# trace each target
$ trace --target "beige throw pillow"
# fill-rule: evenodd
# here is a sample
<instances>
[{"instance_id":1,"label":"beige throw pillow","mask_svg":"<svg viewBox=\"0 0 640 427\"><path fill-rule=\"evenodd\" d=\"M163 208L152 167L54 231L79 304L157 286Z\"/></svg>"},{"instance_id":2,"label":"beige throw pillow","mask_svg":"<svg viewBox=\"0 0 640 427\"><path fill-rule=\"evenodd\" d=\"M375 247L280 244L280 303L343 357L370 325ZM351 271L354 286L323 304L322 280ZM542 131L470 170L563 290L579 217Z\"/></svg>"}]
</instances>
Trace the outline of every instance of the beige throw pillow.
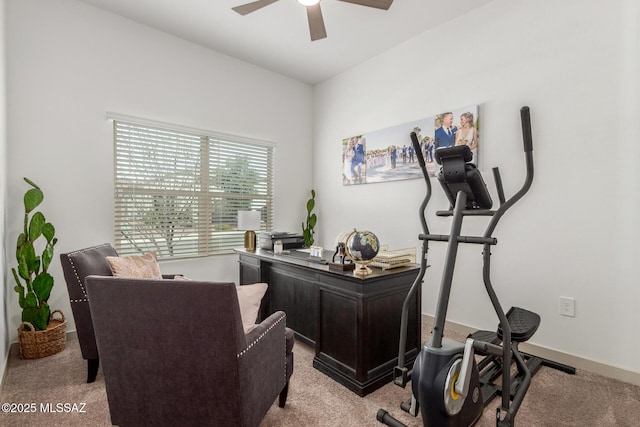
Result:
<instances>
[{"instance_id":1,"label":"beige throw pillow","mask_svg":"<svg viewBox=\"0 0 640 427\"><path fill-rule=\"evenodd\" d=\"M110 256L106 257L112 271L114 277L145 279L162 279L162 277L157 260L155 251L139 256L134 256L116 257Z\"/></svg>"},{"instance_id":2,"label":"beige throw pillow","mask_svg":"<svg viewBox=\"0 0 640 427\"><path fill-rule=\"evenodd\" d=\"M256 283L256 284L236 286L237 295L245 334L247 334L254 329L262 299L268 288L267 283ZM191 279L180 275L176 275L173 280L182 281L190 281Z\"/></svg>"},{"instance_id":3,"label":"beige throw pillow","mask_svg":"<svg viewBox=\"0 0 640 427\"><path fill-rule=\"evenodd\" d=\"M256 284L236 286L244 331L247 334L254 329L262 299L268 287L267 283L256 283Z\"/></svg>"}]
</instances>

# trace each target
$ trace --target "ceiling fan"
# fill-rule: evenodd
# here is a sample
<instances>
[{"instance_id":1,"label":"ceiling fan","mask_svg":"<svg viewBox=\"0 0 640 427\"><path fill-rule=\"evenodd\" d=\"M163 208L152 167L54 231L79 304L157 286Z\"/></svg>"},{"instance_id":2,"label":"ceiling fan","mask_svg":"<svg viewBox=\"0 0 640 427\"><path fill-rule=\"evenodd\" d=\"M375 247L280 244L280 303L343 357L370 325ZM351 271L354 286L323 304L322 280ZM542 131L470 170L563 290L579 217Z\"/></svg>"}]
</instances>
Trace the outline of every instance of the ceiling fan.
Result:
<instances>
[{"instance_id":1,"label":"ceiling fan","mask_svg":"<svg viewBox=\"0 0 640 427\"><path fill-rule=\"evenodd\" d=\"M305 6L307 11L311 41L322 39L327 37L320 5L320 0L296 0L301 4ZM277 0L259 0L231 8L241 15L245 15L255 11L276 2ZM381 9L388 10L394 0L338 0L344 2Z\"/></svg>"}]
</instances>

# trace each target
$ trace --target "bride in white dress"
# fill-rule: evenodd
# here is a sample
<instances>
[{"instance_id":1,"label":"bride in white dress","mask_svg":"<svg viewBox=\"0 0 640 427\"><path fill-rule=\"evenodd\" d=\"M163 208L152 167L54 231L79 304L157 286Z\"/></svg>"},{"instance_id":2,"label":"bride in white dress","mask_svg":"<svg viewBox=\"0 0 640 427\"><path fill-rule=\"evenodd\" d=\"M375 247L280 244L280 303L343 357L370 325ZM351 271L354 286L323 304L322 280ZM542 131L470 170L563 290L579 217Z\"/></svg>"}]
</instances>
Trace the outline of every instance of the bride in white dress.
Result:
<instances>
[{"instance_id":1,"label":"bride in white dress","mask_svg":"<svg viewBox=\"0 0 640 427\"><path fill-rule=\"evenodd\" d=\"M477 165L477 150L478 146L477 135L477 131L473 124L473 113L467 112L460 115L460 127L456 133L456 140L455 145L468 145L473 155L473 162Z\"/></svg>"},{"instance_id":2,"label":"bride in white dress","mask_svg":"<svg viewBox=\"0 0 640 427\"><path fill-rule=\"evenodd\" d=\"M384 164L380 169L382 171L389 171L393 168L391 168L391 163L390 148L388 148L385 153L383 158Z\"/></svg>"}]
</instances>

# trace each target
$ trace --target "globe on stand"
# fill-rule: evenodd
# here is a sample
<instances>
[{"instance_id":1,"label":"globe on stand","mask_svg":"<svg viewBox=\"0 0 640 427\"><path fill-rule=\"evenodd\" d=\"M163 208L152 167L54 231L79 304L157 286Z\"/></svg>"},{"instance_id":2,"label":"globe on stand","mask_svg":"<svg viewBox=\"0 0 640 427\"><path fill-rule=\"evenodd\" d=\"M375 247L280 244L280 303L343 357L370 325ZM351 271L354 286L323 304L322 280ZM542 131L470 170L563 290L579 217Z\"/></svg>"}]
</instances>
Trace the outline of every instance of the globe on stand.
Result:
<instances>
[{"instance_id":1,"label":"globe on stand","mask_svg":"<svg viewBox=\"0 0 640 427\"><path fill-rule=\"evenodd\" d=\"M347 254L352 261L358 266L354 271L354 275L364 276L372 273L372 271L367 265L373 261L379 250L380 245L377 237L372 231L359 231L355 230L347 237L345 244Z\"/></svg>"}]
</instances>

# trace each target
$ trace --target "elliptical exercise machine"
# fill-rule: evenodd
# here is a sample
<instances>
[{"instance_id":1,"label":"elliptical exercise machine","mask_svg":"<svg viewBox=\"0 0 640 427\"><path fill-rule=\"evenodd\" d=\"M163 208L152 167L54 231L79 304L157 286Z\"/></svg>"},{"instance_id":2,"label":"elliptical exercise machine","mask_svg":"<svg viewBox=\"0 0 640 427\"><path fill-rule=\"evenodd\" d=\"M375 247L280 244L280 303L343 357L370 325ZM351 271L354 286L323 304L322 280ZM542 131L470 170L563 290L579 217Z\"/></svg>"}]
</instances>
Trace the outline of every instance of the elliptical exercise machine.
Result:
<instances>
[{"instance_id":1,"label":"elliptical exercise machine","mask_svg":"<svg viewBox=\"0 0 640 427\"><path fill-rule=\"evenodd\" d=\"M498 210L491 210L493 203L480 172L472 162L472 153L467 145L437 149L434 156L441 169L438 179L451 205L449 210L435 212L439 216L452 216L450 235L430 235L425 216L426 208L431 196L431 184L416 134L410 134L426 184L427 190L419 212L423 233L418 238L423 242L420 270L404 302L402 311L398 363L394 370L393 382L404 388L410 375L412 386L412 399L401 404L401 408L415 417L421 408L424 427L455 426L471 426L478 420L484 408L495 396L500 395L502 399L496 413L496 425L500 427L513 426L518 411L530 384L532 376L542 364L574 375L575 368L521 352L517 346L532 337L540 323L540 316L523 308L513 307L505 314L492 285L490 275L491 246L498 244L493 232L504 213L526 194L533 181L533 150L529 107L520 108L526 167L526 177L522 188L506 201L498 168L492 169L500 204ZM483 283L499 320L497 331L479 331L470 335L464 344L443 336L458 247L459 243L483 245ZM448 242L447 250L431 338L425 343L410 372L405 366L406 335L409 307L421 284L427 268L428 245L429 241ZM486 216L491 218L483 236L461 236L462 223L465 216ZM377 420L392 427L405 426L383 409L377 412ZM476 363L476 355L485 357ZM501 377L500 385L493 382ZM517 368L512 372L513 362Z\"/></svg>"}]
</instances>

